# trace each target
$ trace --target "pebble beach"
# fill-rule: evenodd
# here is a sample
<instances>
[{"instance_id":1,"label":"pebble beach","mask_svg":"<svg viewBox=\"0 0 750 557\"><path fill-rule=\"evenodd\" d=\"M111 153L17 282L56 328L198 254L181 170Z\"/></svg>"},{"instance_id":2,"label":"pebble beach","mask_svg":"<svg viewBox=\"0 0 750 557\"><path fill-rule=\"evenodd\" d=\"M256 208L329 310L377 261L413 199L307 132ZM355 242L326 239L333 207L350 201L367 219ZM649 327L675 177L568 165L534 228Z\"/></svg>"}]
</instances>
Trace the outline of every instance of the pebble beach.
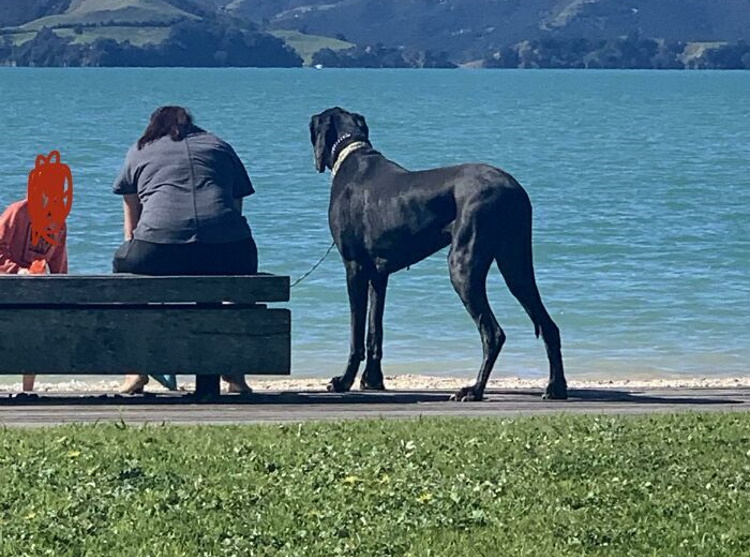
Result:
<instances>
[{"instance_id":1,"label":"pebble beach","mask_svg":"<svg viewBox=\"0 0 750 557\"><path fill-rule=\"evenodd\" d=\"M572 389L632 389L707 388L750 388L750 376L743 377L689 377L652 379L582 380L568 379L568 386ZM474 378L454 377L440 377L425 375L406 375L386 376L386 387L392 391L452 391L469 384ZM122 380L120 377L101 380L76 380L53 382L45 381L43 377L39 377L35 389L39 393L117 393ZM247 381L256 392L301 391L325 391L329 378L282 378L260 379L250 376ZM489 380L488 389L512 390L541 389L546 385L543 379L501 378ZM0 385L0 392L21 392L20 376L18 381ZM195 385L191 376L185 376L183 381L178 379L179 390L192 391ZM145 391L155 393L168 391L152 378ZM357 381L352 390L359 390ZM222 383L222 389L226 390L226 384Z\"/></svg>"}]
</instances>

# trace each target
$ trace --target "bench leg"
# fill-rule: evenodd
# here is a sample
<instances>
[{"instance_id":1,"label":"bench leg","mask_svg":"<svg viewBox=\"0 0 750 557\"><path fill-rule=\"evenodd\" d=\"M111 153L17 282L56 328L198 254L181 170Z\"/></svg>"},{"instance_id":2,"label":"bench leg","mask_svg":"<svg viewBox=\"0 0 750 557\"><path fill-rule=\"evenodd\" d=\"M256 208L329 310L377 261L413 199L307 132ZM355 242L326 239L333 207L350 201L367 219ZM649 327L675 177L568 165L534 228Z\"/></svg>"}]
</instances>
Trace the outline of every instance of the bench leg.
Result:
<instances>
[{"instance_id":1,"label":"bench leg","mask_svg":"<svg viewBox=\"0 0 750 557\"><path fill-rule=\"evenodd\" d=\"M209 398L218 397L220 394L220 375L196 375L196 383L195 394L200 398Z\"/></svg>"}]
</instances>

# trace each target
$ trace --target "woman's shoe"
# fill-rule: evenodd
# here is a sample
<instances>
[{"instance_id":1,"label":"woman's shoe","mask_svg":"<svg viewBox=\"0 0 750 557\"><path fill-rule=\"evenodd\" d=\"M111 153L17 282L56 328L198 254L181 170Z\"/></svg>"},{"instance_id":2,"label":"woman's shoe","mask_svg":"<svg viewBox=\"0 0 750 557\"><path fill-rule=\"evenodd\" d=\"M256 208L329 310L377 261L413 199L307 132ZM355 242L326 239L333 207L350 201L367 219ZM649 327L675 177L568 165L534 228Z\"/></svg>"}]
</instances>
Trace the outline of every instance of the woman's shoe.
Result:
<instances>
[{"instance_id":1,"label":"woman's shoe","mask_svg":"<svg viewBox=\"0 0 750 557\"><path fill-rule=\"evenodd\" d=\"M228 393L243 393L248 394L252 393L252 390L245 380L244 375L222 375L222 379L228 384Z\"/></svg>"},{"instance_id":2,"label":"woman's shoe","mask_svg":"<svg viewBox=\"0 0 750 557\"><path fill-rule=\"evenodd\" d=\"M132 395L137 394L142 394L145 386L149 381L148 375L128 375L119 392L123 394L128 394Z\"/></svg>"}]
</instances>

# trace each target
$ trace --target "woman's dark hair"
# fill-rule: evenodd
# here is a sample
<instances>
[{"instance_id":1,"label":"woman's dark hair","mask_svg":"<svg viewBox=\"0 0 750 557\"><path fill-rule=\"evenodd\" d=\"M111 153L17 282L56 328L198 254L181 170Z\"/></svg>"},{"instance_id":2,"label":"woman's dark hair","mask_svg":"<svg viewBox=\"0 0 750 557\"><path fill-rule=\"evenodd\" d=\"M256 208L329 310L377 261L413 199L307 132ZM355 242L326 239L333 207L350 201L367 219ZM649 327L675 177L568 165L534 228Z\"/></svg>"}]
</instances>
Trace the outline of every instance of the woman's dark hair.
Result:
<instances>
[{"instance_id":1,"label":"woman's dark hair","mask_svg":"<svg viewBox=\"0 0 750 557\"><path fill-rule=\"evenodd\" d=\"M192 117L185 108L178 106L162 106L154 111L151 116L149 124L142 136L138 141L137 146L139 150L149 143L168 135L175 141L180 141L186 137L189 133L201 132L205 131L194 124Z\"/></svg>"}]
</instances>

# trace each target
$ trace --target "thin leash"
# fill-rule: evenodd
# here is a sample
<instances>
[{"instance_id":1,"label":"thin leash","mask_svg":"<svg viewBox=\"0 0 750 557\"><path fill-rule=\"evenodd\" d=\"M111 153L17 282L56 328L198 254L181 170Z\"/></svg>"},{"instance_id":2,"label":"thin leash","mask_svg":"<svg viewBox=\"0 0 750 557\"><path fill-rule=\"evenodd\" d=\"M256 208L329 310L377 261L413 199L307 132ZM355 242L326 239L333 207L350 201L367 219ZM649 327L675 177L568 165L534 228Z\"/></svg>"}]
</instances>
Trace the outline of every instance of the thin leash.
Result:
<instances>
[{"instance_id":1,"label":"thin leash","mask_svg":"<svg viewBox=\"0 0 750 557\"><path fill-rule=\"evenodd\" d=\"M349 138L352 134L346 134L337 140L331 150L332 158L335 158L335 163L331 170L331 181L334 178L341 164L346 157L353 152L364 147L369 146L369 142L358 141L349 145L337 156L334 155L337 148L344 140ZM310 270L295 281L289 288L293 288L310 275L318 268L329 254L335 245L335 241L330 245L325 253L322 257Z\"/></svg>"},{"instance_id":2,"label":"thin leash","mask_svg":"<svg viewBox=\"0 0 750 557\"><path fill-rule=\"evenodd\" d=\"M322 263L329 254L335 245L335 242L332 242L325 253L315 265L306 273L299 278L292 284L291 284L290 288L293 288L313 273Z\"/></svg>"}]
</instances>

